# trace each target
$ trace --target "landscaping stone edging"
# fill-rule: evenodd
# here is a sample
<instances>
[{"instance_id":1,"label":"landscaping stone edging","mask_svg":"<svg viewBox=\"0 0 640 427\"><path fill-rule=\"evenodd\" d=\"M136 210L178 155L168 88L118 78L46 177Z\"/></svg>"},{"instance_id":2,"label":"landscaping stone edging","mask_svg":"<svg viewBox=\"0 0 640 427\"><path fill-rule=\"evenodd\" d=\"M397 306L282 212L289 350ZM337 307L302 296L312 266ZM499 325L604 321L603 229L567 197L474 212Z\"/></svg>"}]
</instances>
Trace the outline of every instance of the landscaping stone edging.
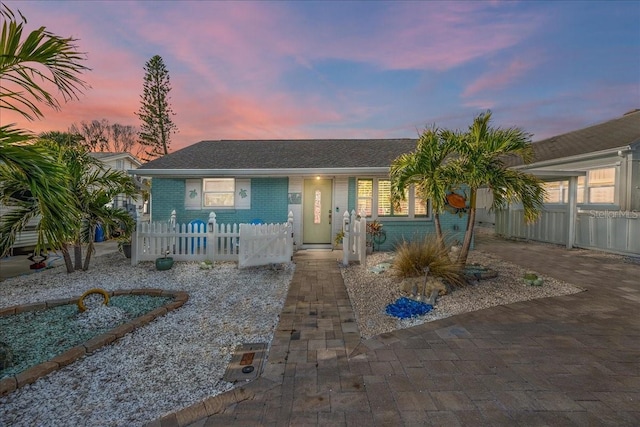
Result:
<instances>
[{"instance_id":1,"label":"landscaping stone edging","mask_svg":"<svg viewBox=\"0 0 640 427\"><path fill-rule=\"evenodd\" d=\"M84 343L71 348L50 360L36 365L10 377L0 379L0 396L7 394L23 386L34 382L38 379L52 372L70 364L84 356L104 346L112 343L126 334L149 323L159 317L182 306L188 301L189 297L187 293L182 291L170 291L159 289L151 288L147 289L119 290L107 292L110 297L122 295L144 295L168 297L174 297L173 301L118 326L107 332L92 338ZM31 311L41 310L67 304L76 304L80 296L73 298L59 299L42 302L20 305L0 309L0 316L6 316Z\"/></svg>"}]
</instances>

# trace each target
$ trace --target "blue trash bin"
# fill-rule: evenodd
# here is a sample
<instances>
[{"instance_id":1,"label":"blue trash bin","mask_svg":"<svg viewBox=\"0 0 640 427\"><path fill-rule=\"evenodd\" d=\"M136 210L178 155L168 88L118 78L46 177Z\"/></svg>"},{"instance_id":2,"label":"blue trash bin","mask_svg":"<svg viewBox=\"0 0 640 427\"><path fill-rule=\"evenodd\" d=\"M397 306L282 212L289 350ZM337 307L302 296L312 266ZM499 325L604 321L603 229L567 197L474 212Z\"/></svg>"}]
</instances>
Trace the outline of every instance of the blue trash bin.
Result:
<instances>
[{"instance_id":1,"label":"blue trash bin","mask_svg":"<svg viewBox=\"0 0 640 427\"><path fill-rule=\"evenodd\" d=\"M95 236L94 241L97 242L103 242L105 239L103 227L101 225L97 225L96 228L95 232Z\"/></svg>"}]
</instances>

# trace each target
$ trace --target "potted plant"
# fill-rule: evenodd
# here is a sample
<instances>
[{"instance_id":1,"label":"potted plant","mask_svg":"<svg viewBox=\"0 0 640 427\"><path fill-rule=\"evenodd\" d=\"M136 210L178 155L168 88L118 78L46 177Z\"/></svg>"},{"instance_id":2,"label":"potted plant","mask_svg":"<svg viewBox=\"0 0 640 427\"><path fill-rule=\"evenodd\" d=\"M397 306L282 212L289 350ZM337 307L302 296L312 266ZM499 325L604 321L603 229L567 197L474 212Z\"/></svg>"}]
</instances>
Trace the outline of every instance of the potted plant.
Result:
<instances>
[{"instance_id":1,"label":"potted plant","mask_svg":"<svg viewBox=\"0 0 640 427\"><path fill-rule=\"evenodd\" d=\"M172 257L167 257L170 252L168 249L165 253L164 257L157 258L155 262L156 268L158 270L162 271L171 269L174 261Z\"/></svg>"},{"instance_id":2,"label":"potted plant","mask_svg":"<svg viewBox=\"0 0 640 427\"><path fill-rule=\"evenodd\" d=\"M117 238L118 246L118 250L125 255L125 257L130 259L131 257L131 237L119 237Z\"/></svg>"},{"instance_id":3,"label":"potted plant","mask_svg":"<svg viewBox=\"0 0 640 427\"><path fill-rule=\"evenodd\" d=\"M386 241L386 233L383 229L383 224L376 220L367 223L366 229L367 237L366 241L367 249L367 253L373 252L374 244L380 245Z\"/></svg>"}]
</instances>

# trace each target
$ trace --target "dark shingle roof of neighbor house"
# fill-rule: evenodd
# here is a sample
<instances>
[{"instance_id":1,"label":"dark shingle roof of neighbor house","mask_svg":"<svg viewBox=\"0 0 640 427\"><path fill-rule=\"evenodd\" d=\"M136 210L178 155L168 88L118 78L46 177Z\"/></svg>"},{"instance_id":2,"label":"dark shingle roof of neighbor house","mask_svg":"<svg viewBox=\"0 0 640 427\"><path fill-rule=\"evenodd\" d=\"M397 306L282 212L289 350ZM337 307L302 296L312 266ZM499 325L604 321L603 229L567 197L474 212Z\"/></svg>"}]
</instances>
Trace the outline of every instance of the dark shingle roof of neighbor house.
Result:
<instances>
[{"instance_id":1,"label":"dark shingle roof of neighbor house","mask_svg":"<svg viewBox=\"0 0 640 427\"><path fill-rule=\"evenodd\" d=\"M547 161L627 146L640 141L640 110L635 110L618 118L602 123L532 143L535 157L532 163ZM505 163L509 166L517 166L523 164L519 158L511 157Z\"/></svg>"},{"instance_id":2,"label":"dark shingle roof of neighbor house","mask_svg":"<svg viewBox=\"0 0 640 427\"><path fill-rule=\"evenodd\" d=\"M152 169L174 170L193 169L224 170L296 169L361 168L388 168L394 159L400 155L416 149L416 139L329 139L327 140L238 140L204 141L194 144L145 164L139 170Z\"/></svg>"}]
</instances>

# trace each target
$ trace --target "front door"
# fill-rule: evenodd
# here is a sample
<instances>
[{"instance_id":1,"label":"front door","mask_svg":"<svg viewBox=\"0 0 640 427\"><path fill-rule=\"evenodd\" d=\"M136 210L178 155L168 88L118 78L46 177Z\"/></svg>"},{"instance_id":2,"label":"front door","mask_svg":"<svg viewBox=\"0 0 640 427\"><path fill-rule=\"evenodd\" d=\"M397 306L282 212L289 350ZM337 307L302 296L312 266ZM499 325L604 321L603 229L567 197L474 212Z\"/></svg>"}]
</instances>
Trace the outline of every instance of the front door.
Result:
<instances>
[{"instance_id":1,"label":"front door","mask_svg":"<svg viewBox=\"0 0 640 427\"><path fill-rule=\"evenodd\" d=\"M331 234L332 230L332 179L309 179L304 181L303 206L303 244L331 244L332 238Z\"/></svg>"}]
</instances>

